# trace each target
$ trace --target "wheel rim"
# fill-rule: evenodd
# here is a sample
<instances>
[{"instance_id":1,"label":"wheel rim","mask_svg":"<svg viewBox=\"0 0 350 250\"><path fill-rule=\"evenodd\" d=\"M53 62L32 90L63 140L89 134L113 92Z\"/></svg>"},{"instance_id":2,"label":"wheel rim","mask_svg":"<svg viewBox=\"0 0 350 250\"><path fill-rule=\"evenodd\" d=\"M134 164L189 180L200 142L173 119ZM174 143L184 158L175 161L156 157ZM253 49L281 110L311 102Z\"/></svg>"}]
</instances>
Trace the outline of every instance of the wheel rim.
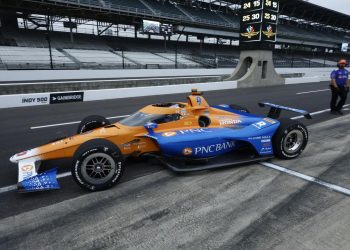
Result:
<instances>
[{"instance_id":1,"label":"wheel rim","mask_svg":"<svg viewBox=\"0 0 350 250\"><path fill-rule=\"evenodd\" d=\"M304 141L304 137L302 132L298 130L291 130L286 136L283 143L284 151L290 154L296 153L301 147L302 146Z\"/></svg>"},{"instance_id":2,"label":"wheel rim","mask_svg":"<svg viewBox=\"0 0 350 250\"><path fill-rule=\"evenodd\" d=\"M85 158L82 164L81 171L83 178L92 184L96 185L104 183L114 176L114 174L116 169L116 165L114 159L110 156L104 153L94 153Z\"/></svg>"}]
</instances>

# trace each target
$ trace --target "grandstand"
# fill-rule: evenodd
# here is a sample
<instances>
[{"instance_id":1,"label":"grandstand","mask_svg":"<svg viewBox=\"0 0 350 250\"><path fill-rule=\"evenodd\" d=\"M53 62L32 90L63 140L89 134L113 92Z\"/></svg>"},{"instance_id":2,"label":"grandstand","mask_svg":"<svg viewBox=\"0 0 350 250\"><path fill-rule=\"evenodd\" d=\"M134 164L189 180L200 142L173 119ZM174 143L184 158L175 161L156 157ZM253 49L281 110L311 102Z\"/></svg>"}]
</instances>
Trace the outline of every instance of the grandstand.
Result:
<instances>
[{"instance_id":1,"label":"grandstand","mask_svg":"<svg viewBox=\"0 0 350 250\"><path fill-rule=\"evenodd\" d=\"M159 0L57 0L53 1L27 0L20 1L0 0L0 18L1 22L0 33L0 70L27 69L51 69L51 56L53 69L116 69L139 68L193 68L236 67L239 56L238 38L239 30L239 0L230 0L209 2L205 1ZM281 15L279 21L279 32L274 57L275 67L333 67L340 56L349 56L340 52L341 43L350 43L350 17L346 15L300 0L281 0ZM159 35L142 33L142 23L145 19L173 25L173 33Z\"/></svg>"}]
</instances>

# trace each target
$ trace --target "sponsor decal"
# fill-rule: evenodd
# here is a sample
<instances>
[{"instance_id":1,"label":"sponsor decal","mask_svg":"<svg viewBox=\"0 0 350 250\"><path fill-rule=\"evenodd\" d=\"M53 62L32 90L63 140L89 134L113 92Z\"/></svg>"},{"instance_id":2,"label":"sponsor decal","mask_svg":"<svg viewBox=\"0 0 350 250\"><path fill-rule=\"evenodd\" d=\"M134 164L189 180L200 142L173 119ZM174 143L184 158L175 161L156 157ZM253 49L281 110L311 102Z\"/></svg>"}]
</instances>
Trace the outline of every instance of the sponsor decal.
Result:
<instances>
[{"instance_id":1,"label":"sponsor decal","mask_svg":"<svg viewBox=\"0 0 350 250\"><path fill-rule=\"evenodd\" d=\"M64 143L64 139L58 141L56 141L51 144L52 145L57 145L63 143Z\"/></svg>"},{"instance_id":2,"label":"sponsor decal","mask_svg":"<svg viewBox=\"0 0 350 250\"><path fill-rule=\"evenodd\" d=\"M267 148L271 148L271 139L262 139L261 141L262 147L266 149Z\"/></svg>"},{"instance_id":3,"label":"sponsor decal","mask_svg":"<svg viewBox=\"0 0 350 250\"><path fill-rule=\"evenodd\" d=\"M177 135L177 132L165 132L161 134L163 135L161 136L166 137L171 137Z\"/></svg>"},{"instance_id":4,"label":"sponsor decal","mask_svg":"<svg viewBox=\"0 0 350 250\"><path fill-rule=\"evenodd\" d=\"M194 150L194 154L196 155L200 154L205 154L217 152L223 151L229 149L231 149L235 147L235 141L230 141L226 142L217 144L207 145L209 146L196 147Z\"/></svg>"},{"instance_id":5,"label":"sponsor decal","mask_svg":"<svg viewBox=\"0 0 350 250\"><path fill-rule=\"evenodd\" d=\"M23 97L22 100L22 104L31 104L35 103L40 104L47 104L48 102L48 97Z\"/></svg>"},{"instance_id":6,"label":"sponsor decal","mask_svg":"<svg viewBox=\"0 0 350 250\"><path fill-rule=\"evenodd\" d=\"M59 189L60 187L58 183L56 178L57 170L58 169L54 168L38 175L24 180L21 183L23 187L24 191L48 190L51 189Z\"/></svg>"},{"instance_id":7,"label":"sponsor decal","mask_svg":"<svg viewBox=\"0 0 350 250\"><path fill-rule=\"evenodd\" d=\"M34 167L31 165L25 165L21 167L21 171L25 172L29 172L32 171Z\"/></svg>"},{"instance_id":8,"label":"sponsor decal","mask_svg":"<svg viewBox=\"0 0 350 250\"><path fill-rule=\"evenodd\" d=\"M252 124L253 126L260 130L261 129L267 126L267 123L263 121L262 121Z\"/></svg>"},{"instance_id":9,"label":"sponsor decal","mask_svg":"<svg viewBox=\"0 0 350 250\"><path fill-rule=\"evenodd\" d=\"M199 106L200 104L201 106L202 101L201 97L197 96L196 99L196 100Z\"/></svg>"},{"instance_id":10,"label":"sponsor decal","mask_svg":"<svg viewBox=\"0 0 350 250\"><path fill-rule=\"evenodd\" d=\"M242 122L241 120L229 119L224 119L219 121L220 123L220 125L233 125L242 123Z\"/></svg>"},{"instance_id":11,"label":"sponsor decal","mask_svg":"<svg viewBox=\"0 0 350 250\"><path fill-rule=\"evenodd\" d=\"M124 150L130 150L132 146L135 147L137 147L139 150L141 147L145 147L146 142L140 142L140 139L135 139L133 140L122 144L119 146L123 147Z\"/></svg>"},{"instance_id":12,"label":"sponsor decal","mask_svg":"<svg viewBox=\"0 0 350 250\"><path fill-rule=\"evenodd\" d=\"M177 113L181 115L182 116L186 116L187 114L187 113L186 109L177 109L176 112Z\"/></svg>"},{"instance_id":13,"label":"sponsor decal","mask_svg":"<svg viewBox=\"0 0 350 250\"><path fill-rule=\"evenodd\" d=\"M50 94L50 104L66 103L73 102L82 102L84 98L84 92L69 92L67 93L58 93Z\"/></svg>"},{"instance_id":14,"label":"sponsor decal","mask_svg":"<svg viewBox=\"0 0 350 250\"><path fill-rule=\"evenodd\" d=\"M269 118L264 118L263 120L269 123L274 124L276 123L276 121Z\"/></svg>"},{"instance_id":15,"label":"sponsor decal","mask_svg":"<svg viewBox=\"0 0 350 250\"><path fill-rule=\"evenodd\" d=\"M184 124L185 126L189 126L193 124L192 123L191 121L185 121Z\"/></svg>"},{"instance_id":16,"label":"sponsor decal","mask_svg":"<svg viewBox=\"0 0 350 250\"><path fill-rule=\"evenodd\" d=\"M213 132L209 130L204 128L199 128L201 129L193 129L183 130L179 130L179 133L184 134L189 134L202 133Z\"/></svg>"},{"instance_id":17,"label":"sponsor decal","mask_svg":"<svg viewBox=\"0 0 350 250\"><path fill-rule=\"evenodd\" d=\"M248 140L271 140L271 136L256 136L254 137L249 137Z\"/></svg>"},{"instance_id":18,"label":"sponsor decal","mask_svg":"<svg viewBox=\"0 0 350 250\"><path fill-rule=\"evenodd\" d=\"M187 155L192 155L193 151L192 148L186 148L184 149L183 149L182 153L184 154L182 155L189 156Z\"/></svg>"}]
</instances>

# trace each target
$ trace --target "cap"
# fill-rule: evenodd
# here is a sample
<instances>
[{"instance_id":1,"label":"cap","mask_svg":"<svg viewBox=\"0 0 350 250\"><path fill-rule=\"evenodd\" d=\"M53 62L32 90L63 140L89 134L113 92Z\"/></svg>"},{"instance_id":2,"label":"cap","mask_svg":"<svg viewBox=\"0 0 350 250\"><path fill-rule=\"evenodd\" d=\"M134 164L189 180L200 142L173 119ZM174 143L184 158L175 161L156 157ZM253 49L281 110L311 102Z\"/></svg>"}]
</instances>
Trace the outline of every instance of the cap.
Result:
<instances>
[{"instance_id":1,"label":"cap","mask_svg":"<svg viewBox=\"0 0 350 250\"><path fill-rule=\"evenodd\" d=\"M338 64L342 64L346 65L347 63L348 62L344 59L340 59L342 60L339 60Z\"/></svg>"}]
</instances>

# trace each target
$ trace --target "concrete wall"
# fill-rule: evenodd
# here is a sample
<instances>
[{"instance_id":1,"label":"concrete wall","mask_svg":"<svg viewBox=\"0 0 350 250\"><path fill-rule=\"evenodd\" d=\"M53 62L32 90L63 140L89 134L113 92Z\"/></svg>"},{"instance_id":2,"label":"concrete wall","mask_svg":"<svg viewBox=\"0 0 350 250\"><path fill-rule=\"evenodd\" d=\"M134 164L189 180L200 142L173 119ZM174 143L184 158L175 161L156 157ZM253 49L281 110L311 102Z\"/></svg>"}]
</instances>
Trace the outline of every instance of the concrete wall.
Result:
<instances>
[{"instance_id":1,"label":"concrete wall","mask_svg":"<svg viewBox=\"0 0 350 250\"><path fill-rule=\"evenodd\" d=\"M220 75L229 75L235 70L228 68L220 68L218 69L145 69L113 70L52 70L12 71L0 71L0 82L12 82L35 81L60 80L89 79L105 79L128 78L138 78L161 77L184 76L197 76ZM276 73L282 74L303 73L305 77L321 76L325 76L329 77L330 73L334 68L294 68L290 69L286 68L278 68Z\"/></svg>"}]
</instances>

